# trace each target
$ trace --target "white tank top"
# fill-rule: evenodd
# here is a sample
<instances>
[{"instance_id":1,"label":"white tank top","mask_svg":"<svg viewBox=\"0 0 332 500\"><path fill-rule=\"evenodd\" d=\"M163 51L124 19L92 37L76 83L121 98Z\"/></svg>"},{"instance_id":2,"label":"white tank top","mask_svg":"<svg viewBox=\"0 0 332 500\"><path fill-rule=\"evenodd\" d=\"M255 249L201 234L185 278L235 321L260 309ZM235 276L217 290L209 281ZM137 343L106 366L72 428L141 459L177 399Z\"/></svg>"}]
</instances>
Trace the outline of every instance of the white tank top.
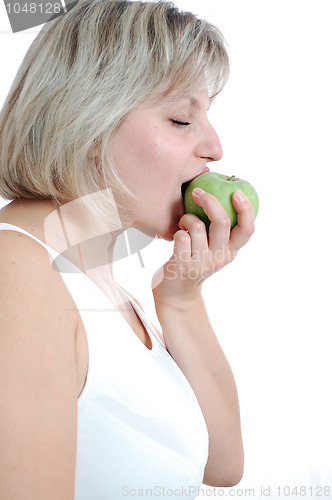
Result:
<instances>
[{"instance_id":1,"label":"white tank top","mask_svg":"<svg viewBox=\"0 0 332 500\"><path fill-rule=\"evenodd\" d=\"M75 500L120 500L126 497L159 498L176 499L180 498L195 499L202 481L208 456L208 434L206 423L194 392L184 374L165 348L154 328L142 310L130 296L126 295L146 328L152 343L152 350L148 349L137 336L122 315L96 284L64 257L31 234L12 224L0 223L0 230L11 230L23 233L37 241L55 258L63 280L78 310L85 328L88 343L89 359L86 384L78 400L78 424L75 492Z\"/></svg>"}]
</instances>

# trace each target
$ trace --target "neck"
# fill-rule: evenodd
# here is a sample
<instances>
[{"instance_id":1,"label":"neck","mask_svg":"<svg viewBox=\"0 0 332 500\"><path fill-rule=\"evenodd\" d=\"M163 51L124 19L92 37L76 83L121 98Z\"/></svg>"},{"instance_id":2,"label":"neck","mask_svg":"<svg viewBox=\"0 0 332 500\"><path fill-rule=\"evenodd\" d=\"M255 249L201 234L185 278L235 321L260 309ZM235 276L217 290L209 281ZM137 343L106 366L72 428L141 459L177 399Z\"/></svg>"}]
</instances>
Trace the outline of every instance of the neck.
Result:
<instances>
[{"instance_id":1,"label":"neck","mask_svg":"<svg viewBox=\"0 0 332 500\"><path fill-rule=\"evenodd\" d=\"M44 219L44 227L46 243L51 247L55 249L83 272L90 277L103 273L109 279L113 279L113 261L114 247L118 236L125 231L126 227L122 225L116 206L110 207L109 212L109 217L107 221L100 217L93 216L86 199L78 199L69 203L54 205L54 210Z\"/></svg>"},{"instance_id":2,"label":"neck","mask_svg":"<svg viewBox=\"0 0 332 500\"><path fill-rule=\"evenodd\" d=\"M113 278L113 263L114 249L117 238L126 228L123 228L121 231L111 232L99 235L81 242L77 244L78 251L80 262L80 268L86 275L90 277L101 272L110 277Z\"/></svg>"}]
</instances>

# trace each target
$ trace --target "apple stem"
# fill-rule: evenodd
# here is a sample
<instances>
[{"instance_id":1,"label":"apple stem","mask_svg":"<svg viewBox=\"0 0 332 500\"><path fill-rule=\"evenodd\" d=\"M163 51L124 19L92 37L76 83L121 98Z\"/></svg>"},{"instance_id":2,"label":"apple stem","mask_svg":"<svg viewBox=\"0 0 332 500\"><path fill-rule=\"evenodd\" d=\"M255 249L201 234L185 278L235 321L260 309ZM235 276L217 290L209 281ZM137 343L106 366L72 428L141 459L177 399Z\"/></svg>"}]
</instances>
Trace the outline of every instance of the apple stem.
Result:
<instances>
[{"instance_id":1,"label":"apple stem","mask_svg":"<svg viewBox=\"0 0 332 500\"><path fill-rule=\"evenodd\" d=\"M235 175L231 175L233 176L229 177L228 181L232 181L235 177Z\"/></svg>"}]
</instances>

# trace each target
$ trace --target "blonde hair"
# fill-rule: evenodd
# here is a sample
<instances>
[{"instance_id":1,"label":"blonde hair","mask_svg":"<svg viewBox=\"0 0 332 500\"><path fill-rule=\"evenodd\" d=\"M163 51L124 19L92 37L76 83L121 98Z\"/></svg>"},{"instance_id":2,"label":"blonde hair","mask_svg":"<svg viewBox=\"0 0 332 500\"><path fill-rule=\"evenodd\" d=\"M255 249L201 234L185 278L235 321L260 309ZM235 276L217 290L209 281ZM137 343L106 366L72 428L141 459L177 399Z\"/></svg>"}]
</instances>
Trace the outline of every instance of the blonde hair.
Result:
<instances>
[{"instance_id":1,"label":"blonde hair","mask_svg":"<svg viewBox=\"0 0 332 500\"><path fill-rule=\"evenodd\" d=\"M187 91L195 87L203 75L206 79L211 100L219 93L228 77L229 65L223 36L215 26L189 12L183 12L172 3L164 1L148 2L121 0L80 1L64 15L46 23L31 45L19 69L0 114L0 196L9 200L20 198L52 198L63 204L93 192L102 191L106 202L109 188L122 199L119 208L123 222L129 224L130 214L126 212L126 195L132 196L113 167L107 146L109 138L114 134L130 111L159 92L165 95L172 91Z\"/></svg>"}]
</instances>

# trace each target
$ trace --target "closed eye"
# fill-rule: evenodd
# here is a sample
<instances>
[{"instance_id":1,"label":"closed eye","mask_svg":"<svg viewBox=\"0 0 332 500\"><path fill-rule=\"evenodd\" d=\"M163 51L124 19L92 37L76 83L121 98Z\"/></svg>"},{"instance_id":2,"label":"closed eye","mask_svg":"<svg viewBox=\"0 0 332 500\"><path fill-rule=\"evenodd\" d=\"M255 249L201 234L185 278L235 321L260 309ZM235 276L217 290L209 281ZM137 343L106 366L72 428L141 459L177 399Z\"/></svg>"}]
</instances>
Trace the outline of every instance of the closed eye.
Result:
<instances>
[{"instance_id":1,"label":"closed eye","mask_svg":"<svg viewBox=\"0 0 332 500\"><path fill-rule=\"evenodd\" d=\"M187 126L191 124L190 122L184 122L172 119L171 122L177 125L182 126Z\"/></svg>"}]
</instances>

